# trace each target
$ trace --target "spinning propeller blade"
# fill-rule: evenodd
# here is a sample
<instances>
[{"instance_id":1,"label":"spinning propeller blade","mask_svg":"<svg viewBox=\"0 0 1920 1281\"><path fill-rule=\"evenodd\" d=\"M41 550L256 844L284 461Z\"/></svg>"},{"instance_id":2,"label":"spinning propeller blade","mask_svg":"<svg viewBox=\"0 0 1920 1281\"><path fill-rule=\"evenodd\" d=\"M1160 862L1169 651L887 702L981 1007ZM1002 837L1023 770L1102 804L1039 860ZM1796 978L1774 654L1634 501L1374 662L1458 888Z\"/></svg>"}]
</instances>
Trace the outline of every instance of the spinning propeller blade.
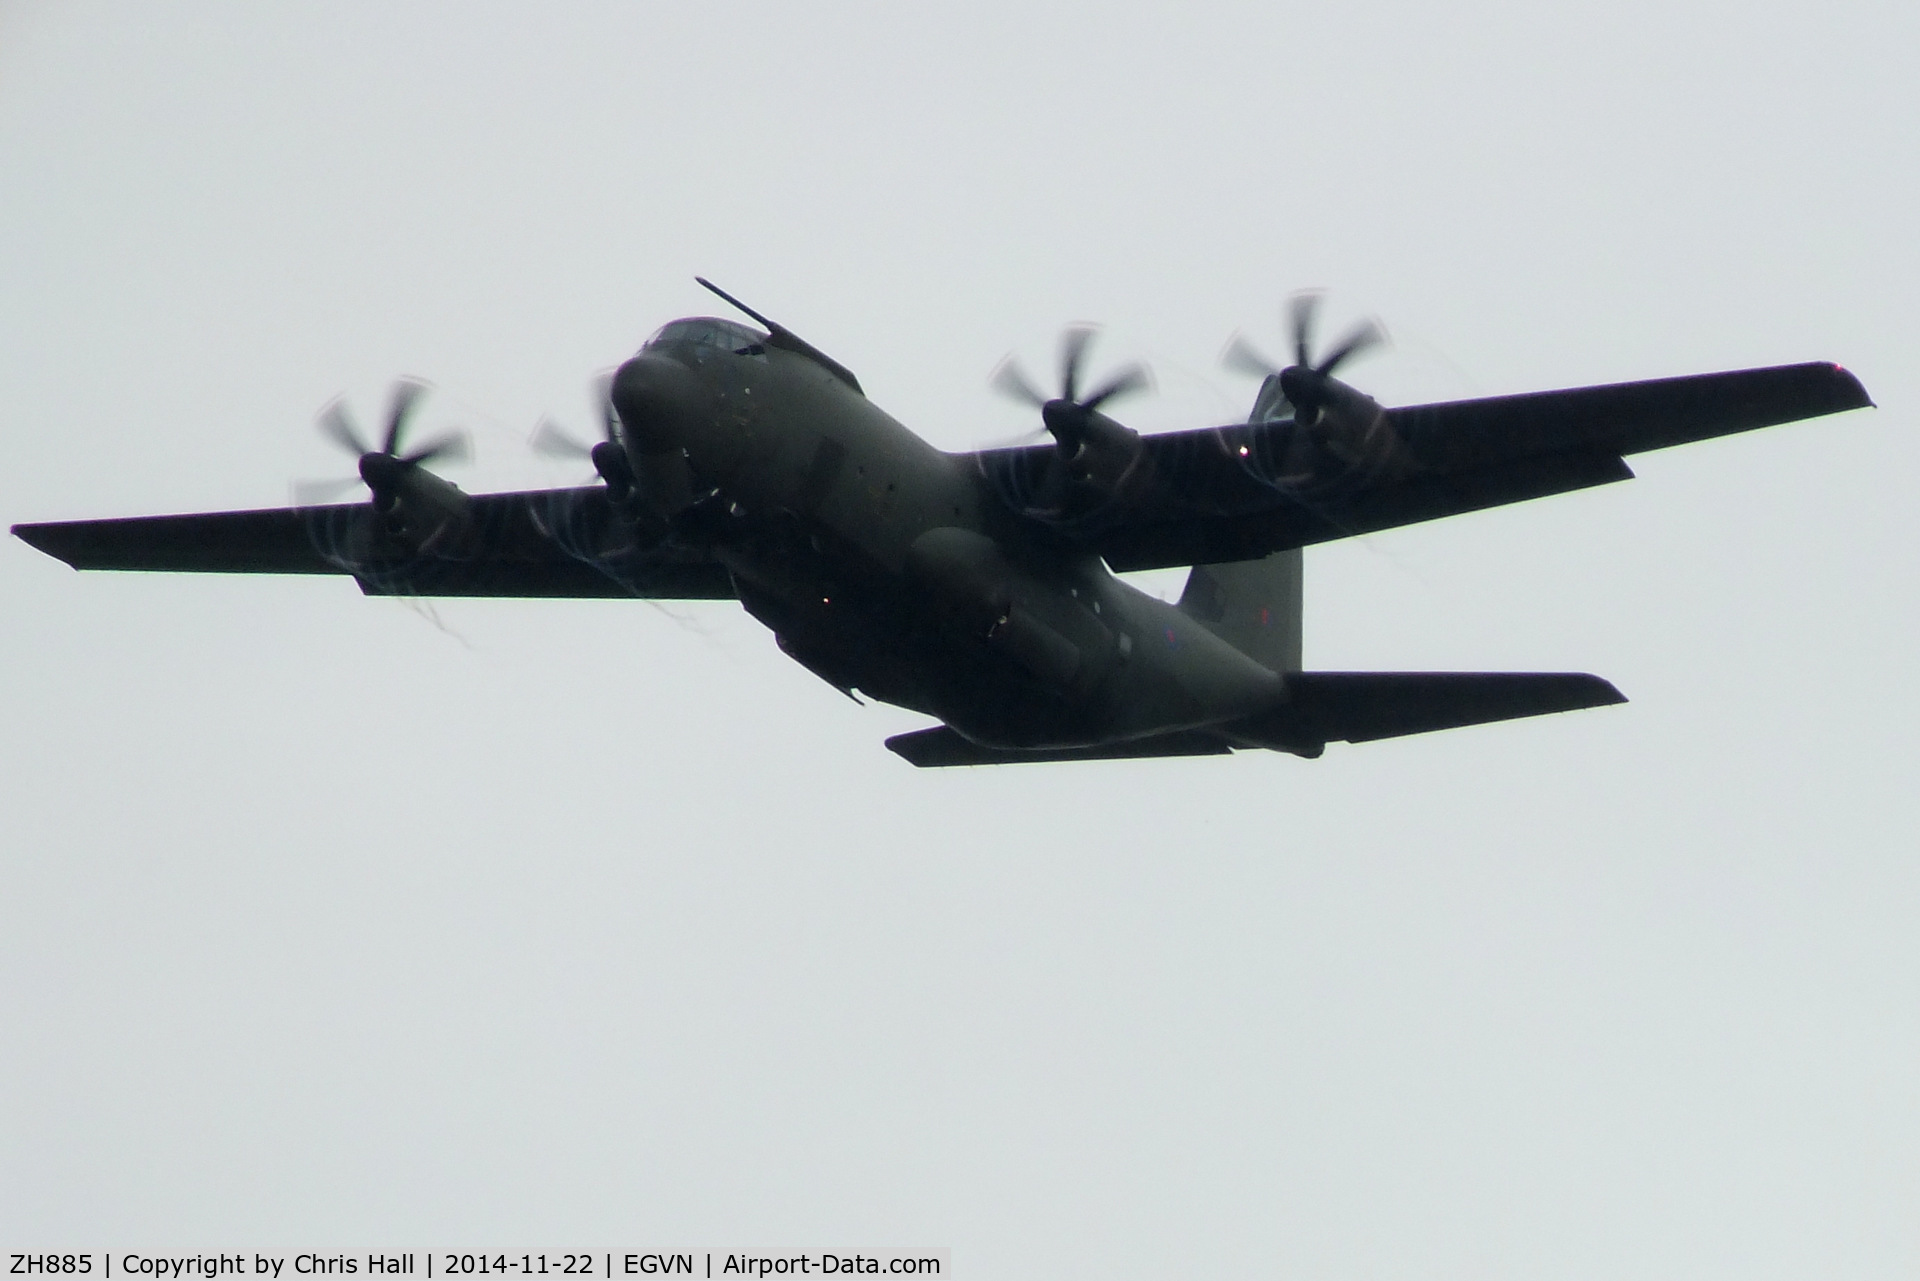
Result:
<instances>
[{"instance_id":1,"label":"spinning propeller blade","mask_svg":"<svg viewBox=\"0 0 1920 1281\"><path fill-rule=\"evenodd\" d=\"M1087 353L1097 330L1093 325L1072 325L1062 331L1059 348L1059 395L1049 399L1010 355L989 379L993 387L1008 397L1040 410L1044 430L1055 440L1042 477L1033 491L1035 501L1020 504L1036 513L1059 513L1071 502L1070 484L1089 480L1089 451L1097 440L1138 442L1136 435L1098 413L1105 404L1150 388L1153 380L1145 365L1135 362L1124 365L1083 395L1081 388Z\"/></svg>"},{"instance_id":2,"label":"spinning propeller blade","mask_svg":"<svg viewBox=\"0 0 1920 1281\"><path fill-rule=\"evenodd\" d=\"M572 435L549 417L543 416L539 421L530 440L531 449L543 456L568 460L590 460L592 446Z\"/></svg>"},{"instance_id":3,"label":"spinning propeller blade","mask_svg":"<svg viewBox=\"0 0 1920 1281\"><path fill-rule=\"evenodd\" d=\"M400 443L406 425L418 400L425 390L424 385L409 379L402 379L395 382L391 395L384 444L379 452L392 456L398 456Z\"/></svg>"},{"instance_id":4,"label":"spinning propeller blade","mask_svg":"<svg viewBox=\"0 0 1920 1281\"><path fill-rule=\"evenodd\" d=\"M361 437L343 400L336 400L324 409L318 421L318 426L322 433L344 450L357 456L371 451L371 447Z\"/></svg>"},{"instance_id":5,"label":"spinning propeller blade","mask_svg":"<svg viewBox=\"0 0 1920 1281\"><path fill-rule=\"evenodd\" d=\"M1310 422L1317 414L1317 392L1342 364L1388 341L1386 331L1375 319L1367 318L1358 323L1316 364L1313 359L1314 337L1319 309L1324 298L1323 290L1305 290L1292 295L1285 310L1294 352L1294 364L1282 369L1251 345L1238 331L1232 335L1222 353L1222 364L1231 371L1263 379L1279 376L1286 393L1281 397L1264 390L1255 412L1271 418L1292 414L1298 419Z\"/></svg>"},{"instance_id":6,"label":"spinning propeller blade","mask_svg":"<svg viewBox=\"0 0 1920 1281\"><path fill-rule=\"evenodd\" d=\"M1134 362L1124 366L1083 397L1078 390L1088 348L1098 331L1091 325L1073 325L1063 330L1060 343L1059 375L1060 393L1051 399L1040 391L1012 355L1002 361L990 379L990 385L1008 397L1057 416L1062 410L1095 411L1106 403L1152 388L1151 372L1142 363Z\"/></svg>"},{"instance_id":7,"label":"spinning propeller blade","mask_svg":"<svg viewBox=\"0 0 1920 1281\"><path fill-rule=\"evenodd\" d=\"M535 451L545 456L569 459L591 459L595 445L584 442L562 427L550 417L544 415L537 424L530 442ZM605 371L595 376L591 385L593 399L600 421L601 441L618 445L619 417L612 400L613 373Z\"/></svg>"},{"instance_id":8,"label":"spinning propeller blade","mask_svg":"<svg viewBox=\"0 0 1920 1281\"><path fill-rule=\"evenodd\" d=\"M1236 331L1230 338L1221 358L1223 365L1231 371L1262 379L1280 373L1280 367L1253 347L1240 332Z\"/></svg>"},{"instance_id":9,"label":"spinning propeller blade","mask_svg":"<svg viewBox=\"0 0 1920 1281\"><path fill-rule=\"evenodd\" d=\"M589 445L544 415L537 425L530 442L535 451L545 456L588 461L607 486L609 497L617 504L624 502L633 491L636 479L620 437L620 419L612 399L613 373L609 370L596 376L592 384L592 392L600 421L600 441Z\"/></svg>"},{"instance_id":10,"label":"spinning propeller blade","mask_svg":"<svg viewBox=\"0 0 1920 1281\"><path fill-rule=\"evenodd\" d=\"M400 450L415 407L427 389L424 383L402 378L394 383L380 449L374 449L366 442L343 399L337 399L322 410L316 425L325 438L359 459L359 476L334 480L296 482L293 488L295 505L314 506L339 496L359 483L366 483L378 501L383 495L374 482L400 475L402 469L419 468L436 461L465 461L471 457L470 440L465 432L450 430L403 454Z\"/></svg>"},{"instance_id":11,"label":"spinning propeller blade","mask_svg":"<svg viewBox=\"0 0 1920 1281\"><path fill-rule=\"evenodd\" d=\"M1011 399L1021 401L1035 408L1041 408L1048 398L1036 388L1013 358L1009 355L996 369L990 380L990 385Z\"/></svg>"},{"instance_id":12,"label":"spinning propeller blade","mask_svg":"<svg viewBox=\"0 0 1920 1281\"><path fill-rule=\"evenodd\" d=\"M1370 319L1361 322L1316 368L1316 372L1328 376L1341 364L1351 358L1385 342L1386 338L1385 332L1377 322Z\"/></svg>"}]
</instances>

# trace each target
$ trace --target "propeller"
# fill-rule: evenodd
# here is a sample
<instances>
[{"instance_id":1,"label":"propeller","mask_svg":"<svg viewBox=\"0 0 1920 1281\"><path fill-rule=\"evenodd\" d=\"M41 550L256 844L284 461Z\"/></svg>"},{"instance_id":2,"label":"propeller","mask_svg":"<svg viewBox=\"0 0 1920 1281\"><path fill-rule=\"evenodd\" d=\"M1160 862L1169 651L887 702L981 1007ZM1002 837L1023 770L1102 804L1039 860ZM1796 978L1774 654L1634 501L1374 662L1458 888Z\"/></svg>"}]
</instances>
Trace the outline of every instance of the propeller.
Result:
<instances>
[{"instance_id":1,"label":"propeller","mask_svg":"<svg viewBox=\"0 0 1920 1281\"><path fill-rule=\"evenodd\" d=\"M1262 378L1278 377L1283 399L1269 408L1277 417L1291 408L1295 420L1309 426L1318 419L1325 386L1340 365L1388 340L1382 325L1370 318L1360 322L1316 364L1312 355L1314 331L1323 291L1311 290L1294 294L1287 305L1289 327L1294 343L1294 364L1283 369L1253 346L1238 332L1232 335L1222 355L1222 363L1232 371Z\"/></svg>"},{"instance_id":2,"label":"propeller","mask_svg":"<svg viewBox=\"0 0 1920 1281\"><path fill-rule=\"evenodd\" d=\"M589 446L547 417L542 417L530 441L535 452L550 457L589 461L608 487L610 499L617 505L623 503L633 490L634 478L625 449L620 440L620 420L612 399L613 373L604 371L593 380L593 397L600 416L601 440Z\"/></svg>"},{"instance_id":3,"label":"propeller","mask_svg":"<svg viewBox=\"0 0 1920 1281\"><path fill-rule=\"evenodd\" d=\"M1105 403L1152 388L1151 373L1139 362L1128 363L1082 397L1079 384L1086 353L1098 330L1088 325L1074 325L1063 331L1060 344L1060 394L1052 399L1043 394L1011 356L1002 362L992 377L990 385L1004 394L1041 410L1044 426L1069 454L1079 450L1094 416Z\"/></svg>"},{"instance_id":4,"label":"propeller","mask_svg":"<svg viewBox=\"0 0 1920 1281\"><path fill-rule=\"evenodd\" d=\"M464 432L452 431L436 436L423 445L401 452L413 410L426 389L425 384L404 378L394 383L381 444L377 449L365 440L344 401L338 398L323 410L317 423L322 435L358 458L358 481L369 487L376 510L390 511L398 500L400 487L411 472L435 461L464 461L471 456L470 442ZM332 481L304 482L295 485L296 505L309 506L341 494L356 484L356 477Z\"/></svg>"}]
</instances>

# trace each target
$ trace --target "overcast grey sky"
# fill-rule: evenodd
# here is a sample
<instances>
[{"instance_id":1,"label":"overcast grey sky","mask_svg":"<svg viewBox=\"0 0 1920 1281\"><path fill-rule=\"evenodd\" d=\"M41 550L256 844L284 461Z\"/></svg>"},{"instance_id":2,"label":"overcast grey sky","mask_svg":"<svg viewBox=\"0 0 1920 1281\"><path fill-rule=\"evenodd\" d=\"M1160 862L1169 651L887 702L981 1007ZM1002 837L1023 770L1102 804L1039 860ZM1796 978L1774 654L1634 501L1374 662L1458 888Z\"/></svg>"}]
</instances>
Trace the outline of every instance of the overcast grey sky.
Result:
<instances>
[{"instance_id":1,"label":"overcast grey sky","mask_svg":"<svg viewBox=\"0 0 1920 1281\"><path fill-rule=\"evenodd\" d=\"M964 1276L1907 1277L1920 1268L1920 845L1916 838L1916 176L1915 9L1890 3L1320 4L57 4L0 2L0 517L10 522L279 504L291 479L345 473L311 422L342 391L370 418L399 373L433 380L422 423L470 426L481 460L450 475L471 490L575 481L524 446L544 410L585 426L588 379L673 316L714 310L691 276L709 275L851 366L879 404L946 449L1000 442L1033 426L984 382L1009 349L1044 363L1062 322L1103 321L1102 360L1148 359L1162 389L1125 416L1147 430L1210 424L1244 413L1254 388L1215 363L1235 327L1277 350L1285 294L1325 285L1332 325L1375 312L1398 340L1350 376L1389 404L1821 358L1854 368L1882 408L1635 459L1637 481L1310 551L1306 658L1316 667L1582 669L1614 679L1628 707L1291 757L915 773L879 745L918 717L851 703L790 662L733 606L364 600L349 582L81 575L9 538L0 561L0 1246L341 1248L945 1245Z\"/></svg>"}]
</instances>

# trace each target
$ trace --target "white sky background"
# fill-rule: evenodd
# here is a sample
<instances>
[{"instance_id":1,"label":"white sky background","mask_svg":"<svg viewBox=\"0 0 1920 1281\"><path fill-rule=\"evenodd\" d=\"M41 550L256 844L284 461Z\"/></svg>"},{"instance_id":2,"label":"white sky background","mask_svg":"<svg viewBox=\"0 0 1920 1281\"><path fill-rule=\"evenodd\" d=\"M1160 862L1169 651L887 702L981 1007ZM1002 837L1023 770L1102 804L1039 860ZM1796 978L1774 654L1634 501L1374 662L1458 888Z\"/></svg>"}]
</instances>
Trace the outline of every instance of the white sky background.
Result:
<instances>
[{"instance_id":1,"label":"white sky background","mask_svg":"<svg viewBox=\"0 0 1920 1281\"><path fill-rule=\"evenodd\" d=\"M12 522L280 504L289 480L350 471L311 428L317 407L343 390L370 422L398 373L435 381L421 424L471 426L482 460L449 475L471 490L575 481L524 444L543 410L587 428L586 381L671 317L717 310L690 277L706 273L856 369L876 402L947 449L996 443L1034 425L984 384L1008 349L1044 370L1062 322L1104 321L1100 360L1149 359L1162 389L1121 416L1155 430L1244 414L1254 388L1215 363L1236 326L1277 354L1288 291L1330 287L1327 330L1377 312L1399 341L1349 376L1392 404L1821 358L1853 367L1883 408L1634 459L1638 481L1311 551L1309 666L1595 670L1621 685L1629 707L1291 757L916 773L879 745L919 717L849 702L790 662L733 606L450 601L426 614L336 580L80 575L10 538L0 558L0 1245L10 1248L945 1247L966 1276L1897 1276L1920 1268L1920 806L1914 798L1916 176L1915 10L1895 4L1199 5L0 5L0 518Z\"/></svg>"}]
</instances>

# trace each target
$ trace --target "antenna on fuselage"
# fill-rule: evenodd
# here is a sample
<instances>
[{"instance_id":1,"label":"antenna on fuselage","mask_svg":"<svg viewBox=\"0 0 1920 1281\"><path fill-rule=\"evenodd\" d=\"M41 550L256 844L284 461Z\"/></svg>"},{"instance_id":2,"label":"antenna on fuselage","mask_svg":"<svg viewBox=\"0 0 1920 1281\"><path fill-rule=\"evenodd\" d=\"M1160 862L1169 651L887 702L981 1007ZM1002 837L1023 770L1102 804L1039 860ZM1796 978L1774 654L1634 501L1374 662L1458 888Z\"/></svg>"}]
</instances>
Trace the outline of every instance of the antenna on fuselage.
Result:
<instances>
[{"instance_id":1,"label":"antenna on fuselage","mask_svg":"<svg viewBox=\"0 0 1920 1281\"><path fill-rule=\"evenodd\" d=\"M722 299L770 331L778 330L782 327L710 281L703 277L696 275L695 279L698 284Z\"/></svg>"},{"instance_id":2,"label":"antenna on fuselage","mask_svg":"<svg viewBox=\"0 0 1920 1281\"><path fill-rule=\"evenodd\" d=\"M765 316L703 277L696 275L696 282L766 328L769 333L767 345L796 353L815 362L857 393L865 395L858 380L851 371L787 329Z\"/></svg>"}]
</instances>

